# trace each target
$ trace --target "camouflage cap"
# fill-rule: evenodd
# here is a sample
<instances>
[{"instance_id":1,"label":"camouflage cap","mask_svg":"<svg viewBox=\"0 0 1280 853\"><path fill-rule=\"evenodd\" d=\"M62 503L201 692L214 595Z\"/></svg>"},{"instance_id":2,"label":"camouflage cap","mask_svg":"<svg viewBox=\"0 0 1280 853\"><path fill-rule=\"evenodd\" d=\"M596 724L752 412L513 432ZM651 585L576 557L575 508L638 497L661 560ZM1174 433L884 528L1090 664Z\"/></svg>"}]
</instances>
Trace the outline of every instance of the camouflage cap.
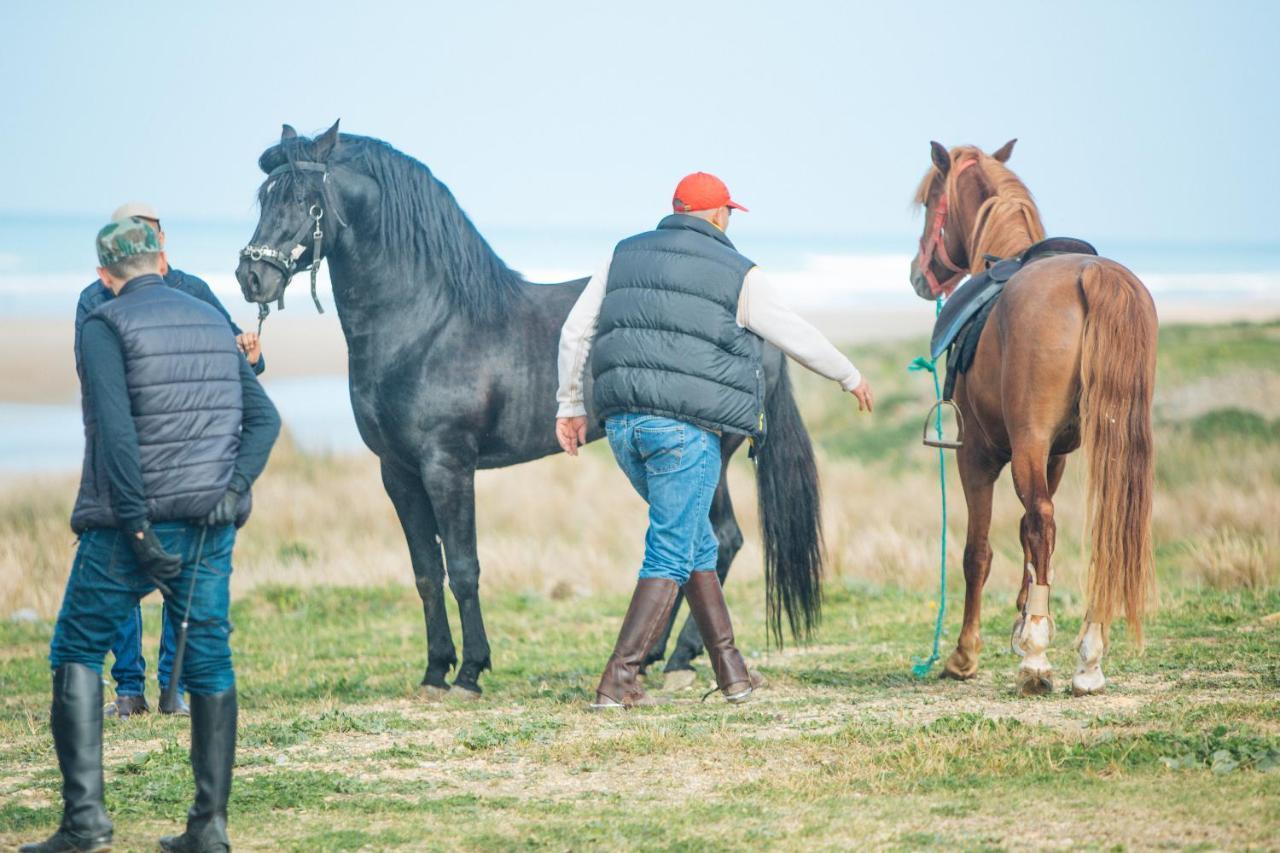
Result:
<instances>
[{"instance_id":1,"label":"camouflage cap","mask_svg":"<svg viewBox=\"0 0 1280 853\"><path fill-rule=\"evenodd\" d=\"M96 243L99 262L104 267L110 266L132 256L160 253L161 249L160 241L156 230L143 219L133 217L109 223L98 232Z\"/></svg>"}]
</instances>

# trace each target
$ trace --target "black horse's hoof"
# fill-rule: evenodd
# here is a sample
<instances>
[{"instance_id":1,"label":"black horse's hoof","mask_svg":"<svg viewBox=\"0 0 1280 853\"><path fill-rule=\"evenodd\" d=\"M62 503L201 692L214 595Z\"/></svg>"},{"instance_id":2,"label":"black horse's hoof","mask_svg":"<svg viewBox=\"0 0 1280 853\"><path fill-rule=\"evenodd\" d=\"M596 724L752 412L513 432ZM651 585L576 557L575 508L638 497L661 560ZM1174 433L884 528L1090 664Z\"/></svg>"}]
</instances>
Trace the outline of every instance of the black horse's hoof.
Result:
<instances>
[{"instance_id":1,"label":"black horse's hoof","mask_svg":"<svg viewBox=\"0 0 1280 853\"><path fill-rule=\"evenodd\" d=\"M478 684L468 685L463 684L459 681L455 681L448 693L448 698L452 701L470 702L479 700L484 693Z\"/></svg>"},{"instance_id":2,"label":"black horse's hoof","mask_svg":"<svg viewBox=\"0 0 1280 853\"><path fill-rule=\"evenodd\" d=\"M685 669L669 670L664 673L663 690L670 692L682 691L691 688L697 683L698 673L691 667Z\"/></svg>"},{"instance_id":3,"label":"black horse's hoof","mask_svg":"<svg viewBox=\"0 0 1280 853\"><path fill-rule=\"evenodd\" d=\"M447 699L451 691L447 684L442 687L425 683L420 686L419 691L422 697L429 702L435 702Z\"/></svg>"}]
</instances>

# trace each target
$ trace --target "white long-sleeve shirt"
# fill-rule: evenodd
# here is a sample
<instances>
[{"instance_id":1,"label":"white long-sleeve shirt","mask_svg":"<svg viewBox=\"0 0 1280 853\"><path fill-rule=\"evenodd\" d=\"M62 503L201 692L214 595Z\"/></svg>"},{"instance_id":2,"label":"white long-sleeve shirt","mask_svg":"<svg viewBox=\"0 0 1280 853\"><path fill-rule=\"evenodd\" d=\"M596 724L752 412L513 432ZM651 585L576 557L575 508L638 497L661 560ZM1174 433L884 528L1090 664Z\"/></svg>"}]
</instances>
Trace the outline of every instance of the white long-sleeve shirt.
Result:
<instances>
[{"instance_id":1,"label":"white long-sleeve shirt","mask_svg":"<svg viewBox=\"0 0 1280 853\"><path fill-rule=\"evenodd\" d=\"M754 267L745 275L739 297L737 323L775 346L810 370L839 383L845 391L851 391L861 383L861 376L856 367L822 333L787 306L759 267ZM558 418L586 415L583 388L583 378L606 290L611 258L591 278L566 319L561 332L558 357Z\"/></svg>"}]
</instances>

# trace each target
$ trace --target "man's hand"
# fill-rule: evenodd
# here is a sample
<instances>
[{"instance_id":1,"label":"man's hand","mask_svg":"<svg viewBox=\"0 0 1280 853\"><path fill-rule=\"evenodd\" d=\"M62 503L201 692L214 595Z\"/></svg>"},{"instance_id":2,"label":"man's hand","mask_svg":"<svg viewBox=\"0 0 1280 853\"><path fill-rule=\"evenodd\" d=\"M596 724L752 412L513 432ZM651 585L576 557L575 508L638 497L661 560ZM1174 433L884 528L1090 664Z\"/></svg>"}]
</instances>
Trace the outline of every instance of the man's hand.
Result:
<instances>
[{"instance_id":1,"label":"man's hand","mask_svg":"<svg viewBox=\"0 0 1280 853\"><path fill-rule=\"evenodd\" d=\"M236 341L239 348L246 358L250 365L256 365L261 356L261 344L259 336L256 332L244 332L237 336Z\"/></svg>"},{"instance_id":2,"label":"man's hand","mask_svg":"<svg viewBox=\"0 0 1280 853\"><path fill-rule=\"evenodd\" d=\"M214 527L234 523L238 513L239 506L243 497L239 492L229 488L214 508L207 516L204 521L205 527Z\"/></svg>"},{"instance_id":3,"label":"man's hand","mask_svg":"<svg viewBox=\"0 0 1280 853\"><path fill-rule=\"evenodd\" d=\"M139 565L157 587L166 595L172 596L172 592L166 583L178 577L181 571L182 558L164 550L149 521L143 523L142 527L128 537L134 554Z\"/></svg>"},{"instance_id":4,"label":"man's hand","mask_svg":"<svg viewBox=\"0 0 1280 853\"><path fill-rule=\"evenodd\" d=\"M557 418L556 423L556 433L557 439L562 449L571 456L578 456L578 447L587 443L587 416L575 416L577 417Z\"/></svg>"},{"instance_id":5,"label":"man's hand","mask_svg":"<svg viewBox=\"0 0 1280 853\"><path fill-rule=\"evenodd\" d=\"M857 387L853 389L850 393L858 400L859 410L869 412L873 411L873 396L871 388L867 381L864 377Z\"/></svg>"}]
</instances>

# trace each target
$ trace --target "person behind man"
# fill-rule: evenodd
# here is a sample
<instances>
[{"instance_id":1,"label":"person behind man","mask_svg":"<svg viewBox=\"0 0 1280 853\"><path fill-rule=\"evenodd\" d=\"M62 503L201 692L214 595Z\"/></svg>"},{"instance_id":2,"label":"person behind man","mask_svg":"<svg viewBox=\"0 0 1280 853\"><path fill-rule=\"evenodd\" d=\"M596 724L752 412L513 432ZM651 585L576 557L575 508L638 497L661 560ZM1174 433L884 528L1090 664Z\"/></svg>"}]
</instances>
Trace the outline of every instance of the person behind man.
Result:
<instances>
[{"instance_id":1,"label":"person behind man","mask_svg":"<svg viewBox=\"0 0 1280 853\"><path fill-rule=\"evenodd\" d=\"M639 579L613 651L600 680L592 708L603 709L653 703L638 682L639 669L682 585L723 695L730 702L746 701L753 689L752 678L734 642L732 626L715 569L718 547L708 514L720 474L722 433L757 436L763 404L761 338L811 370L835 381L857 398L860 409L872 410L872 391L853 364L808 323L786 307L761 270L738 252L725 233L733 209L744 211L717 177L701 172L686 176L675 189L672 214L659 221L657 228L619 242L609 262L591 278L563 325L560 341L557 437L562 448L572 456L588 435L583 376L591 352L595 416L604 420L611 450L630 482L649 505L649 524Z\"/></svg>"},{"instance_id":2,"label":"person behind man","mask_svg":"<svg viewBox=\"0 0 1280 853\"><path fill-rule=\"evenodd\" d=\"M111 674L116 684L116 699L106 706L106 715L124 717L149 712L144 693L146 665L142 647L142 616L139 605L127 616L111 649L114 659ZM208 303L224 317L256 375L261 375L266 367L258 335L253 332L243 332L233 321L229 313L202 279L168 265L167 254L162 274L166 285ZM82 290L77 303L75 323L75 335L78 372L81 368L78 357L81 327L91 313L115 295L99 278ZM162 609L160 646L157 671L160 691L166 690L173 661L175 641L173 623L167 617L167 609ZM144 220L156 230L163 250L166 240L158 213L149 203L135 201L119 206L110 217L113 222L136 217ZM180 685L175 712L188 715L189 709L183 697L184 685Z\"/></svg>"},{"instance_id":3,"label":"person behind man","mask_svg":"<svg viewBox=\"0 0 1280 853\"><path fill-rule=\"evenodd\" d=\"M142 218L109 223L97 234L98 274L114 296L86 316L77 345L85 410L85 459L70 525L80 538L51 643L52 697L50 724L62 779L63 816L58 830L47 841L22 846L24 853L108 849L113 831L103 802L101 666L122 622L141 598L159 587L174 618L189 622L184 677L191 696L191 755L196 792L184 834L159 839L163 850L227 850L226 814L236 738L237 698L229 642L229 585L236 524L248 515L250 486L262 471L279 430L279 416L253 374L224 317L208 305L164 284L164 259L157 231Z\"/></svg>"}]
</instances>

